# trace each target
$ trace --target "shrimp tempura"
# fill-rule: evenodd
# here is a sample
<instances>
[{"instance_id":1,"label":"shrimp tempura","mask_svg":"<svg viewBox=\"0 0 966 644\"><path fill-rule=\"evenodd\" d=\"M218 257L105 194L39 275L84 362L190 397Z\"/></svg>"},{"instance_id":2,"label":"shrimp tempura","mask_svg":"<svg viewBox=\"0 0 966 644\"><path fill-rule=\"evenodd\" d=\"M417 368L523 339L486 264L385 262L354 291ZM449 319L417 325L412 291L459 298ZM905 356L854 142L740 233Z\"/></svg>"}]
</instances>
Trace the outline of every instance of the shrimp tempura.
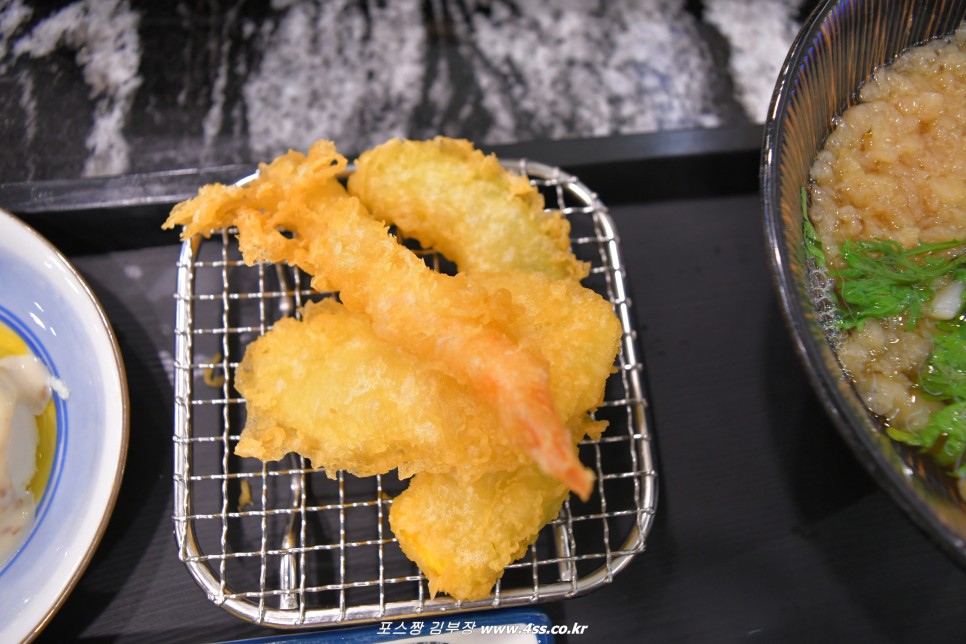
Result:
<instances>
[{"instance_id":1,"label":"shrimp tempura","mask_svg":"<svg viewBox=\"0 0 966 644\"><path fill-rule=\"evenodd\" d=\"M302 319L286 318L248 346L235 376L235 386L245 399L248 418L235 454L274 461L294 450L331 475L338 469L360 476L382 474L398 468L401 479L418 472L450 473L456 481L468 482L488 471L513 470L533 463L512 445L506 433L492 431L499 422L495 411L452 378L428 366L400 348L376 337L365 314L353 313L332 299L306 305ZM508 273L472 275L471 284L485 292L508 291L519 313L506 330L520 345L544 356L549 366L553 400L561 418L581 417L599 405L620 339L620 326L604 298L570 280L553 280L541 274Z\"/></svg>"},{"instance_id":2,"label":"shrimp tempura","mask_svg":"<svg viewBox=\"0 0 966 644\"><path fill-rule=\"evenodd\" d=\"M245 397L247 417L235 454L269 461L282 459L288 452L296 452L333 477L339 469L360 477L384 474L396 469L401 479L420 471L448 472L466 479L485 469L514 468L531 461L509 441L505 433L491 431L498 423L497 413L453 378L427 366L410 353L375 336L365 314L351 312L332 298L304 306L301 319L285 318L275 323L271 330L249 344L235 375L235 387Z\"/></svg>"},{"instance_id":3,"label":"shrimp tempura","mask_svg":"<svg viewBox=\"0 0 966 644\"><path fill-rule=\"evenodd\" d=\"M434 272L413 253L395 241L384 225L371 218L359 201L348 195L336 178L346 167L346 159L336 153L333 143L324 141L313 144L307 157L292 151L262 169L259 177L244 187L206 186L196 198L175 206L164 227L183 225L182 239L232 225L238 227L239 245L246 262L292 262L313 276L313 285L336 288L348 309L369 315L376 336L402 347L468 387L498 413L500 428L542 469L586 500L593 484L593 473L581 465L567 429L554 405L546 361L510 338L504 329L513 318L513 304L508 292L487 293L473 287L463 275L447 276Z\"/></svg>"}]
</instances>

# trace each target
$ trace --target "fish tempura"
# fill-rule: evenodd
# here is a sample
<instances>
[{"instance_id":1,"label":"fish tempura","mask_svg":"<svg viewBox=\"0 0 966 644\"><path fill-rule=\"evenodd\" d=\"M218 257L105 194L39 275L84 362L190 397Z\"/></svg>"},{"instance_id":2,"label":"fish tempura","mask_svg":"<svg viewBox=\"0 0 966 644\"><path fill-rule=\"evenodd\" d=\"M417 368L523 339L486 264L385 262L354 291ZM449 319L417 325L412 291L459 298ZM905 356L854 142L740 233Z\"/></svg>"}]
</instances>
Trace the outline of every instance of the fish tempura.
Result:
<instances>
[{"instance_id":1,"label":"fish tempura","mask_svg":"<svg viewBox=\"0 0 966 644\"><path fill-rule=\"evenodd\" d=\"M446 374L430 368L401 348L376 337L365 314L353 313L331 298L304 306L302 319L286 318L277 322L271 330L250 344L235 374L235 388L245 397L247 417L235 454L267 461L281 459L291 451L308 458L314 468L323 468L330 477L340 469L360 477L387 473L396 468L401 479L420 471L463 473L471 477L484 468L515 467L530 461L500 432L492 431L499 421L496 413L465 387Z\"/></svg>"}]
</instances>

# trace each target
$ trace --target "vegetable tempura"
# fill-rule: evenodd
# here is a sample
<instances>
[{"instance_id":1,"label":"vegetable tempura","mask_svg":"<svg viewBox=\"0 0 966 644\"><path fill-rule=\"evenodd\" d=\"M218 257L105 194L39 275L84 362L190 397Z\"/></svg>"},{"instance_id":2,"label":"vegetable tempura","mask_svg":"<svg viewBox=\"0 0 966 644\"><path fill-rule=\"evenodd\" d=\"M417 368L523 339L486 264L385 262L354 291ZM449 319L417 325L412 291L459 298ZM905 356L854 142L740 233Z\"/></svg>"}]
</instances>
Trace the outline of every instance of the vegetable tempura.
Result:
<instances>
[{"instance_id":1,"label":"vegetable tempura","mask_svg":"<svg viewBox=\"0 0 966 644\"><path fill-rule=\"evenodd\" d=\"M543 196L525 178L506 172L494 155L486 156L467 141L438 137L430 141L392 140L362 154L356 162L356 170L348 180L348 190L360 199L374 216L397 226L403 235L416 239L426 248L435 249L456 263L461 272L512 270L544 273L556 278L582 279L589 273L587 264L576 259L570 250L569 223L559 211L545 212Z\"/></svg>"},{"instance_id":2,"label":"vegetable tempura","mask_svg":"<svg viewBox=\"0 0 966 644\"><path fill-rule=\"evenodd\" d=\"M525 465L509 471L487 471L469 484L452 475L423 472L417 473L406 490L394 499L390 512L390 525L404 553L417 564L428 580L431 595L441 590L462 601L480 600L488 594L507 566L524 555L543 527L557 516L568 495L567 490L557 481L530 466ZM583 417L573 421L575 442L587 435L598 439L606 424Z\"/></svg>"}]
</instances>

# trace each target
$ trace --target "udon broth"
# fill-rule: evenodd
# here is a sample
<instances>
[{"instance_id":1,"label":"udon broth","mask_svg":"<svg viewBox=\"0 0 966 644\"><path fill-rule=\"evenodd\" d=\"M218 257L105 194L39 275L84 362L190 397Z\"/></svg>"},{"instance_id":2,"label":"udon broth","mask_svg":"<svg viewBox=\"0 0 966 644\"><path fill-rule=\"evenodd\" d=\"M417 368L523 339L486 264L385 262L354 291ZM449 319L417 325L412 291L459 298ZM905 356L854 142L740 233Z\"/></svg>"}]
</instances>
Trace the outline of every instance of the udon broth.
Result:
<instances>
[{"instance_id":1,"label":"udon broth","mask_svg":"<svg viewBox=\"0 0 966 644\"><path fill-rule=\"evenodd\" d=\"M966 384L966 332L960 351L953 341L964 322L964 292L966 253L966 91L966 26L952 36L910 49L888 65L877 70L860 91L859 101L841 115L811 168L808 215L823 250L828 271L835 277L843 325L837 354L869 408L884 420L894 437L933 452L947 452L942 464L962 477L964 447L955 454L960 429L966 439L966 414L939 411L966 401L944 389L930 386L936 378L922 375L951 361ZM915 262L910 274L918 274L920 265L950 265L950 270L936 276L923 268L921 278L913 286L908 275L894 284L888 282L887 255ZM868 315L845 297L845 290L862 287L864 296L881 292L881 303L906 302L909 308ZM954 348L937 358L937 337ZM938 419L953 420L954 428L937 429ZM880 244L884 239L896 243L891 246ZM923 438L938 433L936 440ZM860 248L854 242L869 242Z\"/></svg>"}]
</instances>

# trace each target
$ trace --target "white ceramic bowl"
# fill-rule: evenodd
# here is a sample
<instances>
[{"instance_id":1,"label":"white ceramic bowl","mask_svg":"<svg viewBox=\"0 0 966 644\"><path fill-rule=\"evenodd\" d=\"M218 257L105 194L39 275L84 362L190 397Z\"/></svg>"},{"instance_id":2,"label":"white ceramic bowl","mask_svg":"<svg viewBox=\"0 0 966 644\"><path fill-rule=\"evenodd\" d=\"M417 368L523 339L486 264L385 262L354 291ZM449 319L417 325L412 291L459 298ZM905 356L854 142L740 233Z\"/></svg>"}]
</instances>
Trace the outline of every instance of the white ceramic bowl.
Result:
<instances>
[{"instance_id":1,"label":"white ceramic bowl","mask_svg":"<svg viewBox=\"0 0 966 644\"><path fill-rule=\"evenodd\" d=\"M122 361L113 332L99 303L75 269L49 242L14 216L0 209L0 320L19 334L53 374L66 384L70 393L66 401L57 396L57 446L50 478L37 508L35 521L23 545L0 569L0 642L30 640L41 630L72 589L88 563L106 527L120 485L128 442L128 396Z\"/></svg>"}]
</instances>

